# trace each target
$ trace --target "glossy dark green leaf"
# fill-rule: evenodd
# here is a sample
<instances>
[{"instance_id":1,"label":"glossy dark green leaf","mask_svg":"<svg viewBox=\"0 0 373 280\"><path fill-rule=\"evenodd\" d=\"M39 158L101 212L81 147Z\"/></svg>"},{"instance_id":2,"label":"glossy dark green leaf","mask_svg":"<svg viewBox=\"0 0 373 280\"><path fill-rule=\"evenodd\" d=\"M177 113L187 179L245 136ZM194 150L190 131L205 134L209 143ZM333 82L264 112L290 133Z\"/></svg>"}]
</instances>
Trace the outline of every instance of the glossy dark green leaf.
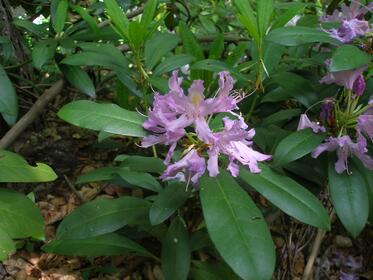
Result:
<instances>
[{"instance_id":1,"label":"glossy dark green leaf","mask_svg":"<svg viewBox=\"0 0 373 280\"><path fill-rule=\"evenodd\" d=\"M238 13L237 17L242 24L244 25L249 32L252 37L256 42L260 42L260 37L258 27L257 20L254 14L253 10L251 6L250 1L246 0L234 0L233 2L237 9Z\"/></svg>"},{"instance_id":2,"label":"glossy dark green leaf","mask_svg":"<svg viewBox=\"0 0 373 280\"><path fill-rule=\"evenodd\" d=\"M190 267L191 255L190 249L188 232L185 225L184 221L180 217L176 217L172 222L168 230L163 242L162 247L161 259L162 263L162 269L165 279L166 280L172 280L176 279L181 280L186 280L188 276Z\"/></svg>"},{"instance_id":3,"label":"glossy dark green leaf","mask_svg":"<svg viewBox=\"0 0 373 280\"><path fill-rule=\"evenodd\" d=\"M163 162L160 158L141 156L119 155L113 160L122 162L121 163L121 167L127 167L132 171L142 172L161 173L165 170L165 166Z\"/></svg>"},{"instance_id":4,"label":"glossy dark green leaf","mask_svg":"<svg viewBox=\"0 0 373 280\"><path fill-rule=\"evenodd\" d=\"M349 161L349 175L346 171L341 174L336 173L334 165L334 160L331 160L329 166L328 172L329 180L329 188L331 199L337 215L344 226L353 237L357 237L364 227L367 221L369 213L369 202L366 181L360 171L355 166L352 161Z\"/></svg>"},{"instance_id":5,"label":"glossy dark green leaf","mask_svg":"<svg viewBox=\"0 0 373 280\"><path fill-rule=\"evenodd\" d=\"M177 46L180 40L179 37L173 34L162 32L156 32L150 39L146 41L144 50L145 60L145 66L149 69L153 69L162 58L173 49Z\"/></svg>"},{"instance_id":6,"label":"glossy dark green leaf","mask_svg":"<svg viewBox=\"0 0 373 280\"><path fill-rule=\"evenodd\" d=\"M204 216L207 228L212 241L220 254L228 265L242 278L247 280L254 279L252 280L270 279L274 269L275 263L275 251L269 230L260 211L250 197L235 181L226 171L222 171L216 178L206 176L202 178L201 183L200 197Z\"/></svg>"},{"instance_id":7,"label":"glossy dark green leaf","mask_svg":"<svg viewBox=\"0 0 373 280\"><path fill-rule=\"evenodd\" d=\"M139 187L156 192L158 192L162 190L162 188L157 180L151 175L147 173L143 173L139 172L131 171L125 169L121 169L117 171L117 173L121 178L131 185Z\"/></svg>"},{"instance_id":8,"label":"glossy dark green leaf","mask_svg":"<svg viewBox=\"0 0 373 280\"><path fill-rule=\"evenodd\" d=\"M196 59L191 55L187 54L180 54L178 55L174 55L170 57L169 57L159 64L155 69L153 73L156 76L166 73L179 68L190 63Z\"/></svg>"},{"instance_id":9,"label":"glossy dark green leaf","mask_svg":"<svg viewBox=\"0 0 373 280\"><path fill-rule=\"evenodd\" d=\"M262 123L265 127L266 126L270 124L275 124L280 122L287 121L297 116L301 113L300 109L289 109L285 110L282 110L272 114L264 119Z\"/></svg>"},{"instance_id":10,"label":"glossy dark green leaf","mask_svg":"<svg viewBox=\"0 0 373 280\"><path fill-rule=\"evenodd\" d=\"M7 232L0 228L0 261L3 261L7 259L11 253L15 251L16 250L15 245L12 240L7 233Z\"/></svg>"},{"instance_id":11,"label":"glossy dark green leaf","mask_svg":"<svg viewBox=\"0 0 373 280\"><path fill-rule=\"evenodd\" d=\"M45 64L54 57L57 45L56 41L52 39L45 39L47 40L40 41L35 45L33 50L32 51L32 58L34 66L38 69L41 69L44 64Z\"/></svg>"},{"instance_id":12,"label":"glossy dark green leaf","mask_svg":"<svg viewBox=\"0 0 373 280\"><path fill-rule=\"evenodd\" d=\"M145 118L136 112L128 111L114 104L101 104L90 101L83 100L72 102L62 107L58 113L58 116L62 119L77 126L84 128L107 132L120 135L139 137L145 136L146 134L142 127Z\"/></svg>"},{"instance_id":13,"label":"glossy dark green leaf","mask_svg":"<svg viewBox=\"0 0 373 280\"><path fill-rule=\"evenodd\" d=\"M275 29L266 36L266 40L282 45L287 46L296 46L309 43L328 43L338 45L341 43L339 41L333 38L327 33L318 29L310 27L298 26L291 26L289 27L283 27Z\"/></svg>"},{"instance_id":14,"label":"glossy dark green leaf","mask_svg":"<svg viewBox=\"0 0 373 280\"><path fill-rule=\"evenodd\" d=\"M42 24L40 25L34 23L28 20L20 19L19 20L18 18L13 20L13 24L16 26L24 29L31 33L35 34L36 36L41 37L45 36L48 32L46 26Z\"/></svg>"},{"instance_id":15,"label":"glossy dark green leaf","mask_svg":"<svg viewBox=\"0 0 373 280\"><path fill-rule=\"evenodd\" d=\"M273 0L260 0L258 1L257 2L257 19L258 29L259 33L262 38L264 37L269 26L271 18L273 11Z\"/></svg>"},{"instance_id":16,"label":"glossy dark green leaf","mask_svg":"<svg viewBox=\"0 0 373 280\"><path fill-rule=\"evenodd\" d=\"M98 168L92 171L88 172L85 173L79 176L76 181L76 184L82 184L91 182L104 181L110 180L114 178L116 172L120 171L120 169L122 168L114 166L116 167L106 167Z\"/></svg>"},{"instance_id":17,"label":"glossy dark green leaf","mask_svg":"<svg viewBox=\"0 0 373 280\"><path fill-rule=\"evenodd\" d=\"M324 135L316 134L310 129L303 129L295 132L286 137L279 143L273 156L275 165L284 165L288 163L298 159L304 156L312 151L323 141L325 137Z\"/></svg>"},{"instance_id":18,"label":"glossy dark green leaf","mask_svg":"<svg viewBox=\"0 0 373 280\"><path fill-rule=\"evenodd\" d=\"M285 12L280 15L275 21L271 27L272 30L278 28L282 27L286 24L293 18L297 15L301 13L304 9L306 5L307 4L301 3L294 3L294 6L292 7L287 8Z\"/></svg>"},{"instance_id":19,"label":"glossy dark green leaf","mask_svg":"<svg viewBox=\"0 0 373 280\"><path fill-rule=\"evenodd\" d=\"M238 277L225 263L221 262L210 262L194 261L193 266L191 270L192 279L195 280L239 280L242 279Z\"/></svg>"},{"instance_id":20,"label":"glossy dark green leaf","mask_svg":"<svg viewBox=\"0 0 373 280\"><path fill-rule=\"evenodd\" d=\"M95 99L96 95L94 84L86 72L82 70L79 66L74 66L65 64L61 64L59 67L60 69L63 73L68 82L73 86L78 89L82 92L91 97Z\"/></svg>"},{"instance_id":21,"label":"glossy dark green leaf","mask_svg":"<svg viewBox=\"0 0 373 280\"><path fill-rule=\"evenodd\" d=\"M83 239L108 233L113 232L129 224L140 224L148 221L148 212L151 204L145 200L133 197L122 197L115 199L98 199L84 204L69 214L61 223L58 228L56 237L59 239Z\"/></svg>"},{"instance_id":22,"label":"glossy dark green leaf","mask_svg":"<svg viewBox=\"0 0 373 280\"><path fill-rule=\"evenodd\" d=\"M95 19L89 13L86 9L80 6L76 5L74 5L73 8L83 19L87 24L91 30L92 31L96 33L99 32L99 28Z\"/></svg>"},{"instance_id":23,"label":"glossy dark green leaf","mask_svg":"<svg viewBox=\"0 0 373 280\"><path fill-rule=\"evenodd\" d=\"M119 34L124 37L128 37L128 29L129 21L126 15L119 6L116 0L104 0L105 8L106 6L106 11L110 19L114 25Z\"/></svg>"},{"instance_id":24,"label":"glossy dark green leaf","mask_svg":"<svg viewBox=\"0 0 373 280\"><path fill-rule=\"evenodd\" d=\"M19 183L24 182L46 182L56 180L57 176L53 170L47 165L42 163L38 163L34 166L29 165L22 157L14 153L4 150L0 150L0 182L15 182Z\"/></svg>"},{"instance_id":25,"label":"glossy dark green leaf","mask_svg":"<svg viewBox=\"0 0 373 280\"><path fill-rule=\"evenodd\" d=\"M369 64L372 60L373 56L361 50L355 46L351 45L344 45L338 48L337 48L332 57L330 66L329 70L333 72L353 69Z\"/></svg>"},{"instance_id":26,"label":"glossy dark green leaf","mask_svg":"<svg viewBox=\"0 0 373 280\"><path fill-rule=\"evenodd\" d=\"M264 164L260 166L262 172L255 174L244 168L241 168L239 176L242 179L275 205L287 214L297 219L302 222L324 229L330 229L330 224L328 214L319 200L310 192L305 188L287 176L281 175L277 173Z\"/></svg>"},{"instance_id":27,"label":"glossy dark green leaf","mask_svg":"<svg viewBox=\"0 0 373 280\"><path fill-rule=\"evenodd\" d=\"M1 64L0 66L0 112L4 119L8 124L8 125L12 125L16 122L18 114L18 98L15 90L9 78Z\"/></svg>"},{"instance_id":28,"label":"glossy dark green leaf","mask_svg":"<svg viewBox=\"0 0 373 280\"><path fill-rule=\"evenodd\" d=\"M13 239L32 237L40 240L44 238L44 222L39 210L35 204L28 198L24 195L15 191L6 189L0 189L0 229L6 232L9 237Z\"/></svg>"},{"instance_id":29,"label":"glossy dark green leaf","mask_svg":"<svg viewBox=\"0 0 373 280\"><path fill-rule=\"evenodd\" d=\"M148 28L150 25L153 19L157 6L157 0L150 0L146 2L145 6L144 11L141 18L141 24L146 28Z\"/></svg>"},{"instance_id":30,"label":"glossy dark green leaf","mask_svg":"<svg viewBox=\"0 0 373 280\"><path fill-rule=\"evenodd\" d=\"M177 183L170 183L156 196L154 201L150 209L149 214L150 221L152 225L157 225L161 223L171 216L180 206L182 206L187 199L189 195L185 188L185 184Z\"/></svg>"},{"instance_id":31,"label":"glossy dark green leaf","mask_svg":"<svg viewBox=\"0 0 373 280\"><path fill-rule=\"evenodd\" d=\"M198 60L200 60L204 59L204 56L203 51L196 38L192 32L191 32L190 28L186 26L186 25L183 21L179 23L180 32L180 36L183 43L183 47L185 48L185 52L193 56Z\"/></svg>"},{"instance_id":32,"label":"glossy dark green leaf","mask_svg":"<svg viewBox=\"0 0 373 280\"><path fill-rule=\"evenodd\" d=\"M66 18L67 16L68 5L68 1L66 0L59 0L58 3L56 13L53 14L52 19L52 23L54 30L58 33L62 32L64 27Z\"/></svg>"},{"instance_id":33,"label":"glossy dark green leaf","mask_svg":"<svg viewBox=\"0 0 373 280\"><path fill-rule=\"evenodd\" d=\"M55 239L43 246L42 248L45 252L71 256L77 256L94 257L127 255L132 253L141 256L152 257L152 254L150 253L143 247L131 240L118 234L113 233L82 239Z\"/></svg>"}]
</instances>

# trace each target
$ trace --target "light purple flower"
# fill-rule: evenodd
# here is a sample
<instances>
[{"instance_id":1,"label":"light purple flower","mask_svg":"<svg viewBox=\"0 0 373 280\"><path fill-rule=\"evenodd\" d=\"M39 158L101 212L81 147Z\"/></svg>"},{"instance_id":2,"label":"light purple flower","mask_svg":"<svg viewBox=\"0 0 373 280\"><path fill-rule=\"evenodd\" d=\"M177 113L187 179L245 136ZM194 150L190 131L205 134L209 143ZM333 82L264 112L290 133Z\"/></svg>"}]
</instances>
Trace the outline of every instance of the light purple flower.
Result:
<instances>
[{"instance_id":1,"label":"light purple flower","mask_svg":"<svg viewBox=\"0 0 373 280\"><path fill-rule=\"evenodd\" d=\"M247 130L248 126L244 122L242 118L236 120L232 120L226 117L223 119L224 123L224 129L220 132L214 133L214 142L208 152L209 158L207 168L209 172L209 175L213 177L219 175L218 162L218 157L220 153L227 155L229 158L229 162L228 169L234 177L238 176L239 170L238 162L248 167L252 173L257 173L261 171L257 164L259 162L271 159L271 156L260 153L252 149L252 141L251 141L255 134L255 130L253 129Z\"/></svg>"},{"instance_id":2,"label":"light purple flower","mask_svg":"<svg viewBox=\"0 0 373 280\"><path fill-rule=\"evenodd\" d=\"M347 162L348 157L352 155L356 156L364 165L367 169L373 170L373 160L367 153L368 151L366 147L366 143L358 142L360 143L354 143L349 136L345 135L340 137L329 137L326 141L317 147L312 153L312 157L316 158L322 153L326 151L337 151L338 160L335 164L335 169L338 174L342 173L348 169Z\"/></svg>"},{"instance_id":3,"label":"light purple flower","mask_svg":"<svg viewBox=\"0 0 373 280\"><path fill-rule=\"evenodd\" d=\"M371 113L366 113L359 116L357 120L357 129L358 133L361 133L368 136L373 143L373 112L369 112Z\"/></svg>"},{"instance_id":4,"label":"light purple flower","mask_svg":"<svg viewBox=\"0 0 373 280\"><path fill-rule=\"evenodd\" d=\"M301 114L297 130L298 131L308 128L310 128L312 129L314 133L324 132L327 130L322 126L321 126L315 122L312 122L308 117L306 114Z\"/></svg>"},{"instance_id":5,"label":"light purple flower","mask_svg":"<svg viewBox=\"0 0 373 280\"><path fill-rule=\"evenodd\" d=\"M348 70L334 72L330 72L321 79L320 82L321 83L331 84L334 83L338 85L342 86L349 90L353 90L355 82L359 79L363 79L362 74L367 68L367 66L364 66L359 68ZM331 61L330 60L325 61L325 63L329 68Z\"/></svg>"},{"instance_id":6,"label":"light purple flower","mask_svg":"<svg viewBox=\"0 0 373 280\"><path fill-rule=\"evenodd\" d=\"M188 182L191 181L194 185L198 183L199 178L205 173L206 167L206 163L204 158L199 156L195 149L191 149L184 157L175 163L168 165L166 169L160 178L165 181L168 180L176 180L184 182Z\"/></svg>"},{"instance_id":7,"label":"light purple flower","mask_svg":"<svg viewBox=\"0 0 373 280\"><path fill-rule=\"evenodd\" d=\"M366 85L364 78L362 75L359 75L357 79L355 81L353 85L352 90L355 94L354 98L355 97L358 97L362 95L364 93Z\"/></svg>"},{"instance_id":8,"label":"light purple flower","mask_svg":"<svg viewBox=\"0 0 373 280\"><path fill-rule=\"evenodd\" d=\"M340 22L340 25L338 29L331 29L327 31L332 37L344 43L347 43L351 41L355 38L363 35L370 31L370 27L368 21L363 20L364 14L373 9L372 3L367 6L363 6L359 1L352 1L349 7L342 3L341 11L335 10L332 15L323 15L320 19L321 22Z\"/></svg>"},{"instance_id":9,"label":"light purple flower","mask_svg":"<svg viewBox=\"0 0 373 280\"><path fill-rule=\"evenodd\" d=\"M323 103L321 104L320 119L325 120L323 121L329 120L332 116L334 104L334 101L335 100L327 98L329 99L325 99Z\"/></svg>"}]
</instances>

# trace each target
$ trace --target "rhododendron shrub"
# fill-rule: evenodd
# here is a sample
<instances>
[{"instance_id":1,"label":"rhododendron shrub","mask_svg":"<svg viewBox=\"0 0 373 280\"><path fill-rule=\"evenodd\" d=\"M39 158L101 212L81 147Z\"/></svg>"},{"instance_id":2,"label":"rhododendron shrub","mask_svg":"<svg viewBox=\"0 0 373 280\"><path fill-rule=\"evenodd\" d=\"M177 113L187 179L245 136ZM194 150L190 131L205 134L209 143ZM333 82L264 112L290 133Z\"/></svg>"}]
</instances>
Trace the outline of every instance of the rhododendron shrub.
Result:
<instances>
[{"instance_id":1,"label":"rhododendron shrub","mask_svg":"<svg viewBox=\"0 0 373 280\"><path fill-rule=\"evenodd\" d=\"M373 222L373 159L372 40L372 5L366 1L333 1L328 6L324 2L263 0L205 1L140 1L103 0L88 6L62 0L50 2L51 15L40 25L26 18L15 20L14 25L26 32L32 55L25 63L32 63L42 77L37 86L49 79L61 79L60 83L75 89L60 99L65 103L57 114L60 119L81 128L97 131L97 149L111 149L107 156L115 163L82 174L77 169L76 189L93 182L99 182L100 190L110 184L126 190L111 193L111 198L93 199L76 208L60 222L54 238L45 243L42 249L50 253L88 257L134 255L161 268L164 279L204 279L206 274L212 279L271 279L276 269L276 250L271 234L280 219L300 227L316 227L318 238L330 229L334 212L352 237L358 236L368 222ZM2 66L0 92L4 97L0 112L10 126L16 121L18 108L9 77L18 78L11 70L25 64ZM41 237L34 233L6 238L7 253L15 249L8 244L14 238ZM8 50L6 38L0 37L1 50ZM303 252L307 258L309 249L307 244Z\"/></svg>"}]
</instances>

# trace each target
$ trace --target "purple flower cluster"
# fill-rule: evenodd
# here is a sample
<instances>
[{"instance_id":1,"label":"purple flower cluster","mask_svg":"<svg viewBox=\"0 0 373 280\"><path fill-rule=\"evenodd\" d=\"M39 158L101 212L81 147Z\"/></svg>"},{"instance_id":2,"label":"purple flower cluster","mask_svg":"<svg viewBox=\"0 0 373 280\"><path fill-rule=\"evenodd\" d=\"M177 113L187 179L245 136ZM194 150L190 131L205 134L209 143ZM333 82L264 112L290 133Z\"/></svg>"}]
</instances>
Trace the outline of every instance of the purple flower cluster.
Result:
<instances>
[{"instance_id":1,"label":"purple flower cluster","mask_svg":"<svg viewBox=\"0 0 373 280\"><path fill-rule=\"evenodd\" d=\"M237 107L238 98L232 94L234 82L232 77L225 71L219 73L219 88L215 97L205 98L203 80L194 80L186 96L181 86L182 78L178 78L177 71L174 71L169 81L169 92L163 95L156 93L154 97L153 105L143 126L147 130L153 133L143 138L142 147L149 147L156 144L162 144L170 147L165 160L167 167L160 179L166 180L175 179L181 181L189 181L196 185L200 177L208 170L210 176L217 176L219 172L218 158L220 154L228 155L229 161L228 169L233 176L237 176L239 172L238 162L247 166L254 173L260 172L257 162L268 160L271 156L262 154L252 149L252 139L255 134L255 130L248 127L240 116L233 112ZM212 131L208 125L212 115L217 113L230 113L233 118L224 117L224 129L219 132ZM171 164L171 160L178 143L187 144L188 147L179 161ZM206 163L204 156L205 150L209 158ZM189 131L188 127L194 127L194 132Z\"/></svg>"},{"instance_id":2,"label":"purple flower cluster","mask_svg":"<svg viewBox=\"0 0 373 280\"><path fill-rule=\"evenodd\" d=\"M371 30L370 26L368 21L364 20L364 15L369 11L373 9L373 5L372 3L367 6L363 6L358 0L353 0L349 7L342 3L341 11L335 10L332 15L323 15L320 19L321 22L339 22L340 24L338 29L333 28L328 30L328 33L334 38L344 43L350 42L357 37L363 36Z\"/></svg>"}]
</instances>

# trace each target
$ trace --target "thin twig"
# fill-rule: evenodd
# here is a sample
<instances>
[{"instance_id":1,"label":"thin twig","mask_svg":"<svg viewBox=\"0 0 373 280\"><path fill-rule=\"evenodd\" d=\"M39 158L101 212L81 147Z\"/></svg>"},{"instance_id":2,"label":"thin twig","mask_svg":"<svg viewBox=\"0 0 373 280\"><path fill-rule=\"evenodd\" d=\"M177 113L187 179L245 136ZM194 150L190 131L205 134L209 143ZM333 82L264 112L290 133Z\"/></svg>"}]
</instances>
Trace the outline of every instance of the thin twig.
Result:
<instances>
[{"instance_id":1,"label":"thin twig","mask_svg":"<svg viewBox=\"0 0 373 280\"><path fill-rule=\"evenodd\" d=\"M79 191L78 192L74 185L65 174L64 177L64 178L66 182L69 187L77 197L80 201L82 203L86 202L85 201L84 197L83 197Z\"/></svg>"},{"instance_id":2,"label":"thin twig","mask_svg":"<svg viewBox=\"0 0 373 280\"><path fill-rule=\"evenodd\" d=\"M48 103L62 91L64 83L62 79L56 82L48 89L44 91L44 92L25 115L6 133L0 141L0 149L5 149L25 130L41 113Z\"/></svg>"}]
</instances>

